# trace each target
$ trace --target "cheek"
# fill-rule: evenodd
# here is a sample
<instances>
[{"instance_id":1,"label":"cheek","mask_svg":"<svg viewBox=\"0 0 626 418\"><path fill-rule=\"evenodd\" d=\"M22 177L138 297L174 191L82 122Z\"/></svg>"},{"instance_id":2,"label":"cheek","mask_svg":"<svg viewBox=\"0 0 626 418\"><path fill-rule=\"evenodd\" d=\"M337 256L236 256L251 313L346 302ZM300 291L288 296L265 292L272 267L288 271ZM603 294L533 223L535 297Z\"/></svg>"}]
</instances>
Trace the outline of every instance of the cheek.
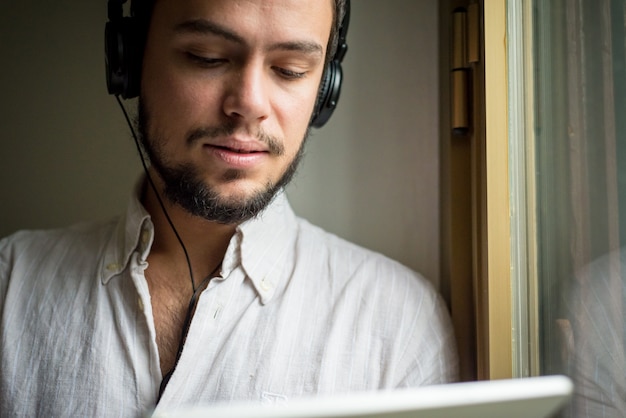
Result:
<instances>
[{"instance_id":1,"label":"cheek","mask_svg":"<svg viewBox=\"0 0 626 418\"><path fill-rule=\"evenodd\" d=\"M209 113L209 109L214 109L215 101L211 99L217 95L207 90L206 86L183 78L179 75L162 71L149 78L143 86L144 95L153 120L157 124L157 128L167 135L180 135L186 133L190 126L207 120Z\"/></svg>"},{"instance_id":2,"label":"cheek","mask_svg":"<svg viewBox=\"0 0 626 418\"><path fill-rule=\"evenodd\" d=\"M173 71L163 71L156 74L154 78L154 83L151 83L148 87L156 101L158 100L163 105L164 109L174 112L186 113L189 109L194 107L201 102L200 98L202 89L197 84L199 83L193 83Z\"/></svg>"},{"instance_id":3,"label":"cheek","mask_svg":"<svg viewBox=\"0 0 626 418\"><path fill-rule=\"evenodd\" d=\"M294 155L301 143L308 129L311 116L317 95L317 89L313 93L299 94L288 94L278 95L279 99L275 102L274 111L275 115L281 126L283 135L288 147L296 149L293 151Z\"/></svg>"}]
</instances>

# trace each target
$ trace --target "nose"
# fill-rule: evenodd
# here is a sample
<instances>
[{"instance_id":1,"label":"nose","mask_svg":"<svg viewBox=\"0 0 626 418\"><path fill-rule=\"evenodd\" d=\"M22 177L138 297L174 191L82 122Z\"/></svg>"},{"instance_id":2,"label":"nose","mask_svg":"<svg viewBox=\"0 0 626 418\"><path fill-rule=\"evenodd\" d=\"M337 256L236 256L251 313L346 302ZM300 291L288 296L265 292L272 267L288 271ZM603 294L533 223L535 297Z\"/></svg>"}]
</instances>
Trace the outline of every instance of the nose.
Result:
<instances>
[{"instance_id":1,"label":"nose","mask_svg":"<svg viewBox=\"0 0 626 418\"><path fill-rule=\"evenodd\" d=\"M270 113L269 83L262 65L251 63L239 68L230 79L223 102L223 111L228 117L235 118L247 123L258 123L268 118Z\"/></svg>"}]
</instances>

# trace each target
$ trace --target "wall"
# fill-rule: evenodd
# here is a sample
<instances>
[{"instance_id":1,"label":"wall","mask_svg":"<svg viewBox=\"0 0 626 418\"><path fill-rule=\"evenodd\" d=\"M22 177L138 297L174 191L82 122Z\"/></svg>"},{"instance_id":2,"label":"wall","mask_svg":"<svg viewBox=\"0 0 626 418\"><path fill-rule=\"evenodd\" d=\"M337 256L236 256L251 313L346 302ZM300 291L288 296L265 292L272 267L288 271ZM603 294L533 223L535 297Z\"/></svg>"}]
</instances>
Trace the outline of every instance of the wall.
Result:
<instances>
[{"instance_id":1,"label":"wall","mask_svg":"<svg viewBox=\"0 0 626 418\"><path fill-rule=\"evenodd\" d=\"M349 52L345 62L345 80L339 109L324 129L313 132L301 170L287 191L298 214L339 235L400 260L437 283L439 274L438 155L437 2L430 0L354 0L348 40ZM106 94L103 67L103 30L106 17L106 1L90 2L75 0L40 2L25 0L20 2L3 2L0 6L0 22L2 26L0 82L3 96L0 112L1 139L0 145L0 237L21 228L48 228L83 220L107 218L123 210L130 190L141 169L124 121L114 99Z\"/></svg>"}]
</instances>

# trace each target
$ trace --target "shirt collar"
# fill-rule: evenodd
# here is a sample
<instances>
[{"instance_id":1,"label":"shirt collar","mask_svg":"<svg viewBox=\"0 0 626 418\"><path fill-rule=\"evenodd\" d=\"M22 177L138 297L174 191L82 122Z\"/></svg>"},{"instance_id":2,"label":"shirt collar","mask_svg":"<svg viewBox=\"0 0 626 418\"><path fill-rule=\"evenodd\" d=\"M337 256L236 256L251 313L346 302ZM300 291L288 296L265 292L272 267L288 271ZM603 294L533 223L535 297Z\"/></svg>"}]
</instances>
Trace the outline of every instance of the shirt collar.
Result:
<instances>
[{"instance_id":1,"label":"shirt collar","mask_svg":"<svg viewBox=\"0 0 626 418\"><path fill-rule=\"evenodd\" d=\"M107 284L113 277L122 273L127 267L131 259L132 254L139 249L142 262L146 259L154 238L154 228L149 214L140 201L144 185L143 177L136 185L127 207L125 214L121 216L113 233L108 243L105 251L101 268L101 280L103 284Z\"/></svg>"},{"instance_id":2,"label":"shirt collar","mask_svg":"<svg viewBox=\"0 0 626 418\"><path fill-rule=\"evenodd\" d=\"M293 252L297 226L296 217L287 200L284 191L280 191L263 211L255 217L239 225L226 251L221 270L222 277L227 278L232 271L240 265L258 293L263 304L269 303L288 276L288 272L292 271L295 258ZM137 183L124 215L119 220L117 226L108 243L101 267L101 280L104 285L114 277L120 274L127 268L133 253L139 251L141 261L145 261L149 253L154 237L154 228L149 214L140 201L144 184L143 179Z\"/></svg>"},{"instance_id":3,"label":"shirt collar","mask_svg":"<svg viewBox=\"0 0 626 418\"><path fill-rule=\"evenodd\" d=\"M245 222L239 226L226 254L225 262L233 259L234 250L239 248L240 262L242 267L261 299L261 303L266 304L274 297L276 293L284 284L293 268L295 260L293 250L297 227L296 216L291 208L283 191L281 191L265 209L254 218ZM226 268L231 266L224 265L223 273L227 273Z\"/></svg>"}]
</instances>

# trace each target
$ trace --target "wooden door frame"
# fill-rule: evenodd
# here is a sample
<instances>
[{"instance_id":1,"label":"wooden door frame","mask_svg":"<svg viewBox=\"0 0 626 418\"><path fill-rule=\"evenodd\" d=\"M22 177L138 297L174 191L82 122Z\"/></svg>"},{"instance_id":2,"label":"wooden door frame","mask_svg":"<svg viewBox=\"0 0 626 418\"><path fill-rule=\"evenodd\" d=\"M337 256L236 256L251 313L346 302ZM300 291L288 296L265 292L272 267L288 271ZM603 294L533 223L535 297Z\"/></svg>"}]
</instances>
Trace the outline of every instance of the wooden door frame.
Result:
<instances>
[{"instance_id":1,"label":"wooden door frame","mask_svg":"<svg viewBox=\"0 0 626 418\"><path fill-rule=\"evenodd\" d=\"M442 101L441 112L441 181L442 291L449 304L459 347L461 380L509 378L513 376L512 361L512 333L511 228L509 198L508 101L506 20L506 0L442 0L440 11L442 56L440 64ZM480 60L469 65L471 85L468 98L471 125L467 132L452 134L451 105L454 93L451 89L451 49L452 12L467 7L472 3L477 4L479 12L478 24Z\"/></svg>"}]
</instances>

